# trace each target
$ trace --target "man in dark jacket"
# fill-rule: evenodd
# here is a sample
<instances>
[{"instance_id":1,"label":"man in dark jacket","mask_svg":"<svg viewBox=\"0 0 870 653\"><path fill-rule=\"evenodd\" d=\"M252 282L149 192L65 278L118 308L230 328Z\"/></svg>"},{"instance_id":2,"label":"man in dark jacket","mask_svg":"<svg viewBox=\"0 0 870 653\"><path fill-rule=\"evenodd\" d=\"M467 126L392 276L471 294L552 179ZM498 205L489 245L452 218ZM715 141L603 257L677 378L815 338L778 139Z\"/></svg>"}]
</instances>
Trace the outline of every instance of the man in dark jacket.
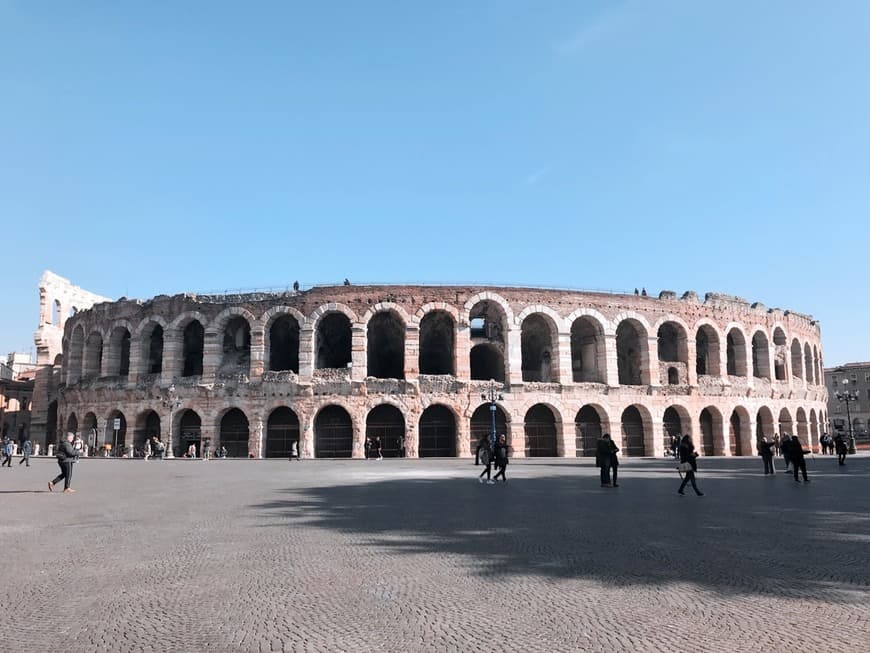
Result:
<instances>
[{"instance_id":1,"label":"man in dark jacket","mask_svg":"<svg viewBox=\"0 0 870 653\"><path fill-rule=\"evenodd\" d=\"M60 444L56 455L61 472L58 476L48 483L48 487L49 491L53 491L54 485L64 479L64 493L76 492L70 486L73 466L78 456L77 452L73 445L74 434L70 432L66 434L65 441Z\"/></svg>"},{"instance_id":2,"label":"man in dark jacket","mask_svg":"<svg viewBox=\"0 0 870 653\"><path fill-rule=\"evenodd\" d=\"M789 467L791 463L791 456L792 442L791 437L787 435L783 435L782 438L780 448L785 464L785 473L789 473Z\"/></svg>"},{"instance_id":3,"label":"man in dark jacket","mask_svg":"<svg viewBox=\"0 0 870 653\"><path fill-rule=\"evenodd\" d=\"M605 434L597 441L596 448L596 463L600 470L600 479L602 487L611 487L610 472L611 457L609 439L609 434Z\"/></svg>"},{"instance_id":4,"label":"man in dark jacket","mask_svg":"<svg viewBox=\"0 0 870 653\"><path fill-rule=\"evenodd\" d=\"M774 459L772 445L766 438L762 438L759 442L758 448L759 450L759 455L762 457L764 465L764 475L775 474Z\"/></svg>"},{"instance_id":5,"label":"man in dark jacket","mask_svg":"<svg viewBox=\"0 0 870 653\"><path fill-rule=\"evenodd\" d=\"M789 451L793 468L794 476L794 481L800 482L798 475L800 469L802 473L804 482L810 482L807 476L806 464L804 456L810 452L803 450L802 444L797 436L792 436Z\"/></svg>"},{"instance_id":6,"label":"man in dark jacket","mask_svg":"<svg viewBox=\"0 0 870 653\"><path fill-rule=\"evenodd\" d=\"M508 461L508 447L505 434L500 434L494 452L496 469L498 470L493 480L497 480L500 476L503 482L506 482L506 478L505 474Z\"/></svg>"},{"instance_id":7,"label":"man in dark jacket","mask_svg":"<svg viewBox=\"0 0 870 653\"><path fill-rule=\"evenodd\" d=\"M835 447L835 451L838 457L838 465L842 466L845 465L846 456L848 451L848 448L844 434L840 433L835 439L834 443Z\"/></svg>"}]
</instances>

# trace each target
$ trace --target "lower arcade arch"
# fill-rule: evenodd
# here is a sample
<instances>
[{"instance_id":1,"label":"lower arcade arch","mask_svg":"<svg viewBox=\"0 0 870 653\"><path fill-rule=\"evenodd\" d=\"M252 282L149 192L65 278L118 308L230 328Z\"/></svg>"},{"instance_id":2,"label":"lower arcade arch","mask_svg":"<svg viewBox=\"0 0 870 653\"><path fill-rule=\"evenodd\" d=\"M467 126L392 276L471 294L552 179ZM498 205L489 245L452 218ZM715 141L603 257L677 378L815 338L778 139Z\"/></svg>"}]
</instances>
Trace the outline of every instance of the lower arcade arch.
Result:
<instances>
[{"instance_id":1,"label":"lower arcade arch","mask_svg":"<svg viewBox=\"0 0 870 653\"><path fill-rule=\"evenodd\" d=\"M178 419L178 423L176 431L177 435L174 444L174 450L181 456L187 453L192 444L195 448L197 455L201 455L201 448L202 444L201 433L201 418L194 410L188 409L182 412Z\"/></svg>"},{"instance_id":2,"label":"lower arcade arch","mask_svg":"<svg viewBox=\"0 0 870 653\"><path fill-rule=\"evenodd\" d=\"M299 450L299 443L300 429L298 416L293 410L285 406L281 406L274 409L270 414L267 421L265 452L265 458L290 458L293 442L297 445L297 454Z\"/></svg>"},{"instance_id":3,"label":"lower arcade arch","mask_svg":"<svg viewBox=\"0 0 870 653\"><path fill-rule=\"evenodd\" d=\"M161 438L161 422L159 414L152 410L147 410L140 413L136 419L133 435L133 441L134 451L138 454L144 446L146 441L150 438L154 437Z\"/></svg>"},{"instance_id":4,"label":"lower arcade arch","mask_svg":"<svg viewBox=\"0 0 870 653\"><path fill-rule=\"evenodd\" d=\"M78 421L75 413L70 413L67 420L66 425L66 433L71 433L78 434Z\"/></svg>"},{"instance_id":5,"label":"lower arcade arch","mask_svg":"<svg viewBox=\"0 0 870 653\"><path fill-rule=\"evenodd\" d=\"M248 458L249 424L248 419L243 411L237 408L232 408L225 413L220 422L219 433L220 446L226 449L226 456L234 458Z\"/></svg>"},{"instance_id":6,"label":"lower arcade arch","mask_svg":"<svg viewBox=\"0 0 870 653\"><path fill-rule=\"evenodd\" d=\"M99 438L99 432L98 419L95 413L89 411L85 416L82 425L82 429L81 436L85 442L89 447L94 448L98 446Z\"/></svg>"},{"instance_id":7,"label":"lower arcade arch","mask_svg":"<svg viewBox=\"0 0 870 653\"><path fill-rule=\"evenodd\" d=\"M665 451L672 451L674 440L681 437L687 431L690 424L690 419L687 410L681 406L669 406L664 412L662 421L663 429L662 437Z\"/></svg>"},{"instance_id":8,"label":"lower arcade arch","mask_svg":"<svg viewBox=\"0 0 870 653\"><path fill-rule=\"evenodd\" d=\"M780 437L790 436L795 434L793 423L791 415L787 409L783 408L780 412L778 420L779 430Z\"/></svg>"},{"instance_id":9,"label":"lower arcade arch","mask_svg":"<svg viewBox=\"0 0 870 653\"><path fill-rule=\"evenodd\" d=\"M111 452L112 456L123 456L126 444L126 440L127 422L124 413L119 410L114 410L109 415L106 421L104 433L104 441Z\"/></svg>"},{"instance_id":10,"label":"lower arcade arch","mask_svg":"<svg viewBox=\"0 0 870 653\"><path fill-rule=\"evenodd\" d=\"M585 405L578 412L575 418L575 446L576 450L575 455L578 457L594 457L596 454L598 440L602 437L604 427L603 427L601 415L597 409L591 405Z\"/></svg>"},{"instance_id":11,"label":"lower arcade arch","mask_svg":"<svg viewBox=\"0 0 870 653\"><path fill-rule=\"evenodd\" d=\"M716 408L712 407L706 407L701 412L699 418L701 433L702 454L706 456L724 455L724 433L722 420L722 416Z\"/></svg>"},{"instance_id":12,"label":"lower arcade arch","mask_svg":"<svg viewBox=\"0 0 870 653\"><path fill-rule=\"evenodd\" d=\"M744 456L751 455L752 451L751 440L751 430L749 414L743 407L738 407L733 410L729 419L729 441L730 451L732 456Z\"/></svg>"},{"instance_id":13,"label":"lower arcade arch","mask_svg":"<svg viewBox=\"0 0 870 653\"><path fill-rule=\"evenodd\" d=\"M648 431L651 436L651 423L648 414L642 414L638 406L633 405L626 408L623 412L621 418L621 424L623 436L623 455L633 457L640 457L648 455L647 446Z\"/></svg>"},{"instance_id":14,"label":"lower arcade arch","mask_svg":"<svg viewBox=\"0 0 870 653\"><path fill-rule=\"evenodd\" d=\"M525 437L524 444L526 457L554 457L558 455L557 434L557 425L555 417L551 409L543 404L536 404L527 411L524 421L524 433Z\"/></svg>"},{"instance_id":15,"label":"lower arcade arch","mask_svg":"<svg viewBox=\"0 0 870 653\"><path fill-rule=\"evenodd\" d=\"M366 420L366 439L373 444L379 438L382 457L399 457L403 455L405 447L405 422L404 417L398 408L390 404L381 404L372 409L368 414Z\"/></svg>"},{"instance_id":16,"label":"lower arcade arch","mask_svg":"<svg viewBox=\"0 0 870 653\"><path fill-rule=\"evenodd\" d=\"M353 444L353 425L351 417L343 407L335 405L329 405L320 410L315 418L314 425L315 458L352 458Z\"/></svg>"},{"instance_id":17,"label":"lower arcade arch","mask_svg":"<svg viewBox=\"0 0 870 653\"><path fill-rule=\"evenodd\" d=\"M487 403L479 406L472 415L470 422L470 451L475 451L478 444L483 437L490 438L492 426L491 409L491 404ZM508 421L505 413L501 406L496 405L495 418L495 429L497 435L505 434L510 447L511 444L511 436L507 428Z\"/></svg>"},{"instance_id":18,"label":"lower arcade arch","mask_svg":"<svg viewBox=\"0 0 870 653\"><path fill-rule=\"evenodd\" d=\"M419 457L454 457L456 453L456 440L457 434L456 419L452 411L446 406L437 404L427 407L422 413L419 423L419 440L418 453Z\"/></svg>"},{"instance_id":19,"label":"lower arcade arch","mask_svg":"<svg viewBox=\"0 0 870 653\"><path fill-rule=\"evenodd\" d=\"M767 438L771 442L775 434L775 427L772 413L768 407L762 406L758 411L756 417L756 440L759 441L763 438Z\"/></svg>"}]
</instances>

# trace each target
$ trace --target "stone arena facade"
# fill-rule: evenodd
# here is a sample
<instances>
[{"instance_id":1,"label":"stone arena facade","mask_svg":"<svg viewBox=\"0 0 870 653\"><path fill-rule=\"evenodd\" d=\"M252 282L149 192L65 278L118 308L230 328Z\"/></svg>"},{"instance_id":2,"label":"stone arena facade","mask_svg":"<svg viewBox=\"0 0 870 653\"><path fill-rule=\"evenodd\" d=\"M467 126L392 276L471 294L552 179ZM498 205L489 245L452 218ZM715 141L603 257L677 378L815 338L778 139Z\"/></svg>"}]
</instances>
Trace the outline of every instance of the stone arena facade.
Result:
<instances>
[{"instance_id":1,"label":"stone arena facade","mask_svg":"<svg viewBox=\"0 0 870 653\"><path fill-rule=\"evenodd\" d=\"M380 437L385 455L473 457L476 441L491 428L488 393L495 390L497 428L506 433L514 456L590 456L601 433L610 432L625 456L662 456L672 434L691 433L702 455L755 455L758 435L795 434L815 449L828 421L819 325L807 315L775 309L727 295L663 292L657 297L526 288L394 285L370 286L341 285L280 293L158 296L150 300L99 302L64 319L61 356L54 362L55 391L46 410L46 442L65 430L97 435L95 445L112 444L115 452L139 447L152 434L171 441L175 456L208 440L212 449L223 445L232 457L285 457L296 439L303 457L363 457L366 436Z\"/></svg>"}]
</instances>

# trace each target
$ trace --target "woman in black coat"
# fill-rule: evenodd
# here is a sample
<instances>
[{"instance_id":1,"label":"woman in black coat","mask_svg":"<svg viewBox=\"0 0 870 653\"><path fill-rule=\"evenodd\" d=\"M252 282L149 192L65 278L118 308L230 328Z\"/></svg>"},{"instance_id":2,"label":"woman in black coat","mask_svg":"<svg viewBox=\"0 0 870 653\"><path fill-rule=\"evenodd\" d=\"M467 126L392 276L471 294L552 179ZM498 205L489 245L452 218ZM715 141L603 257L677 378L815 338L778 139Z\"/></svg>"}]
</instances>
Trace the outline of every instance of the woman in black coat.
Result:
<instances>
[{"instance_id":1,"label":"woman in black coat","mask_svg":"<svg viewBox=\"0 0 870 653\"><path fill-rule=\"evenodd\" d=\"M677 493L684 496L684 489L687 483L691 482L693 488L698 496L703 496L703 493L698 489L695 479L695 473L697 470L697 464L696 460L698 455L695 451L693 444L689 435L685 435L682 439L679 450L679 459L681 464L688 463L692 468L684 472L684 478Z\"/></svg>"}]
</instances>

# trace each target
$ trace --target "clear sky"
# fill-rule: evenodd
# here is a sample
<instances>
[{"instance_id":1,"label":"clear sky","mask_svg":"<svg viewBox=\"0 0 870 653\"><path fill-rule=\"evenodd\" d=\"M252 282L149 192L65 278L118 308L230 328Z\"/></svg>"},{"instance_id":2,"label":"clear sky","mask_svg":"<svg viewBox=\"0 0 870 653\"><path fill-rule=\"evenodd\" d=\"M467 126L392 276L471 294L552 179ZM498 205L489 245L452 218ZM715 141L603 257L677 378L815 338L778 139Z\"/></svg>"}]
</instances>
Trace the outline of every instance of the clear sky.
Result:
<instances>
[{"instance_id":1,"label":"clear sky","mask_svg":"<svg viewBox=\"0 0 870 653\"><path fill-rule=\"evenodd\" d=\"M0 351L30 349L37 318L39 275L48 268L90 290L113 297L338 281L514 283L591 289L719 291L813 315L822 322L826 365L870 358L867 264L870 234L870 2L857 1L493 1L87 2L0 0L0 202L4 288L0 301Z\"/></svg>"}]
</instances>

